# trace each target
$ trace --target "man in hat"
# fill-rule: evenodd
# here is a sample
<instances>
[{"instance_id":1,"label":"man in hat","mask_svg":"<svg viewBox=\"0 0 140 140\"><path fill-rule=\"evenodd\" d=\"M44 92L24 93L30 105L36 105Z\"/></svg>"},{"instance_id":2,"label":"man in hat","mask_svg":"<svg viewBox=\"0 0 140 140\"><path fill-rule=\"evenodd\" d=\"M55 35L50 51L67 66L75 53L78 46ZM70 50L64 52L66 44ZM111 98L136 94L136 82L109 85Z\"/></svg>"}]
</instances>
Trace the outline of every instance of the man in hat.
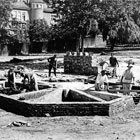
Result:
<instances>
[{"instance_id":1,"label":"man in hat","mask_svg":"<svg viewBox=\"0 0 140 140\"><path fill-rule=\"evenodd\" d=\"M118 61L116 57L115 58L113 53L111 53L111 56L109 60L111 68L112 67L113 68L112 73L112 77L115 77L113 76L117 77L117 65L119 68L119 64Z\"/></svg>"},{"instance_id":2,"label":"man in hat","mask_svg":"<svg viewBox=\"0 0 140 140\"><path fill-rule=\"evenodd\" d=\"M56 55L55 55L52 57L48 58L49 66L49 78L51 75L51 70L53 69L54 70L54 74L56 77L56 70L57 66Z\"/></svg>"},{"instance_id":3,"label":"man in hat","mask_svg":"<svg viewBox=\"0 0 140 140\"><path fill-rule=\"evenodd\" d=\"M121 79L122 85L123 85L124 95L129 95L130 91L132 87L132 84L134 84L135 79L134 75L132 71L133 64L129 63L128 62L128 66L126 67L128 67L124 72Z\"/></svg>"},{"instance_id":4,"label":"man in hat","mask_svg":"<svg viewBox=\"0 0 140 140\"><path fill-rule=\"evenodd\" d=\"M106 74L106 70L102 70L100 75L99 73L96 79L95 86L95 90L98 91L107 90L108 88L108 78Z\"/></svg>"}]
</instances>

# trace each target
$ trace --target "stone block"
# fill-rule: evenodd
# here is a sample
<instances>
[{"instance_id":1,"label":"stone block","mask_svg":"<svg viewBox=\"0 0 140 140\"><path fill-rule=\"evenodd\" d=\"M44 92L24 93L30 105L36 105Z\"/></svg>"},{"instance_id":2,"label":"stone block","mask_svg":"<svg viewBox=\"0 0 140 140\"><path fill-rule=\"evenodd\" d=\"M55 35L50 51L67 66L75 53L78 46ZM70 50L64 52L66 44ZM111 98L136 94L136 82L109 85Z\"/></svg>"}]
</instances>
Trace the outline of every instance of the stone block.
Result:
<instances>
[{"instance_id":1,"label":"stone block","mask_svg":"<svg viewBox=\"0 0 140 140\"><path fill-rule=\"evenodd\" d=\"M68 55L64 56L64 72L68 74L77 74L88 75L92 75L90 74L95 75L97 75L98 71L98 67L92 67L92 63L93 61L91 56L84 56L86 55L78 56L73 56L71 55L67 56Z\"/></svg>"}]
</instances>

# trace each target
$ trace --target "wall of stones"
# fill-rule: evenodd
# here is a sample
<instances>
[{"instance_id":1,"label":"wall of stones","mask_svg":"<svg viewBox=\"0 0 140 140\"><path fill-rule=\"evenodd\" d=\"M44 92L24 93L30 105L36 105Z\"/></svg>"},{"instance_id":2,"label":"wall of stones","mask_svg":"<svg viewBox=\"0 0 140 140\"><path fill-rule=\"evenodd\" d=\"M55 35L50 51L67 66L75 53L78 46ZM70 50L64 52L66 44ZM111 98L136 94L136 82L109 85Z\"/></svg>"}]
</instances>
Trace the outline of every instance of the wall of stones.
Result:
<instances>
[{"instance_id":1,"label":"wall of stones","mask_svg":"<svg viewBox=\"0 0 140 140\"><path fill-rule=\"evenodd\" d=\"M92 63L93 62L92 57L89 53L85 54L75 53L77 54L70 54L70 53L64 56L64 73L69 74L90 75L97 75L98 73L98 68L97 66L93 66Z\"/></svg>"},{"instance_id":2,"label":"wall of stones","mask_svg":"<svg viewBox=\"0 0 140 140\"><path fill-rule=\"evenodd\" d=\"M114 116L119 113L126 112L124 111L128 111L136 106L135 105L133 98L134 97L128 96L124 97L123 97L115 101L116 100L111 101L110 104L109 112L109 116Z\"/></svg>"},{"instance_id":3,"label":"wall of stones","mask_svg":"<svg viewBox=\"0 0 140 140\"><path fill-rule=\"evenodd\" d=\"M69 102L64 102L47 104L39 103L41 104L36 104L28 103L17 100L15 100L8 96L4 95L0 95L0 108L6 111L14 113L20 115L28 117L36 116L37 117L45 117L46 115L55 116L93 116L95 115L108 116L109 110L109 104L107 103L81 102L73 102L75 103Z\"/></svg>"},{"instance_id":4,"label":"wall of stones","mask_svg":"<svg viewBox=\"0 0 140 140\"><path fill-rule=\"evenodd\" d=\"M6 111L11 112L16 114L21 115L28 117L36 116L37 117L44 117L48 114L51 116L92 116L96 115L105 116L115 116L120 113L125 113L123 112L128 111L134 107L134 103L132 99L132 97L127 97L123 99L112 101L112 103L108 102L62 102L58 103L42 104L44 103L36 104L28 103L17 100L15 100L12 98L8 96L4 95L0 95L0 108Z\"/></svg>"}]
</instances>

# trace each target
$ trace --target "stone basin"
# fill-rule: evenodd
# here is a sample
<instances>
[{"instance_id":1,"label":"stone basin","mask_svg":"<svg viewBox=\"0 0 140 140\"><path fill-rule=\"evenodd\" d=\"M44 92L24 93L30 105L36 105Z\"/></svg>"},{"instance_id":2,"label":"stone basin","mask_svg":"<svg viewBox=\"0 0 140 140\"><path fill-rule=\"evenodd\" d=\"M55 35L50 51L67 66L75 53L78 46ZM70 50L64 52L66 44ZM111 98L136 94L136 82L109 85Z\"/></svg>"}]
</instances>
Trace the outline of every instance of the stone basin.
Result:
<instances>
[{"instance_id":1,"label":"stone basin","mask_svg":"<svg viewBox=\"0 0 140 140\"><path fill-rule=\"evenodd\" d=\"M90 90L86 91L81 91L73 88L71 89L65 89L61 86L55 89L49 90L46 89L32 92L19 94L15 95L11 95L11 96L0 94L0 108L10 112L28 117L35 116L39 117L52 116L92 116L97 115L108 116L112 116L129 109L133 107L134 107L134 102L132 97L130 96L125 96L115 95L110 93L104 92L97 92Z\"/></svg>"}]
</instances>

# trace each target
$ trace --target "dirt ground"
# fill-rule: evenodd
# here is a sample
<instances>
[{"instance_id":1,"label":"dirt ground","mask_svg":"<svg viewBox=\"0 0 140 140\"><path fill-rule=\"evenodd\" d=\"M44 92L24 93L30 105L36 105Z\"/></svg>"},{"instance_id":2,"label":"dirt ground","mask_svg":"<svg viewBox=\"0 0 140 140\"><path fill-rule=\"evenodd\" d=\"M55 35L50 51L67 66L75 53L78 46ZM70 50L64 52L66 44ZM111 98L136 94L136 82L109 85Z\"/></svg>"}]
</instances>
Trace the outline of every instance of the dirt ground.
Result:
<instances>
[{"instance_id":1,"label":"dirt ground","mask_svg":"<svg viewBox=\"0 0 140 140\"><path fill-rule=\"evenodd\" d=\"M103 116L87 116L81 117L77 116L49 117L26 117L20 116L4 111L5 110L0 110L0 140L139 140L140 138L140 107L139 103L136 107L128 111L113 117ZM126 68L127 64L126 63L127 60L132 59L135 63L133 69L136 79L138 83L140 79L140 71L139 73L140 65L140 51L128 51L126 52L115 52L115 55L118 59L120 66L119 64L118 71L118 75L121 75ZM101 56L100 54L93 54L94 60L94 62L96 65L101 58L107 61L109 60L110 54L105 55ZM31 125L27 126L14 126L8 125L15 121L19 122L22 121L26 122ZM0 60L3 61L10 60L12 57L8 58L1 58ZM62 55L58 59L59 61L63 63L63 60ZM1 75L5 73L2 69L1 71ZM31 56L27 58L35 58ZM59 74L59 76L63 76L61 75ZM37 57L40 58L40 56ZM44 56L47 57L49 56ZM45 72L47 71L46 69Z\"/></svg>"}]
</instances>

